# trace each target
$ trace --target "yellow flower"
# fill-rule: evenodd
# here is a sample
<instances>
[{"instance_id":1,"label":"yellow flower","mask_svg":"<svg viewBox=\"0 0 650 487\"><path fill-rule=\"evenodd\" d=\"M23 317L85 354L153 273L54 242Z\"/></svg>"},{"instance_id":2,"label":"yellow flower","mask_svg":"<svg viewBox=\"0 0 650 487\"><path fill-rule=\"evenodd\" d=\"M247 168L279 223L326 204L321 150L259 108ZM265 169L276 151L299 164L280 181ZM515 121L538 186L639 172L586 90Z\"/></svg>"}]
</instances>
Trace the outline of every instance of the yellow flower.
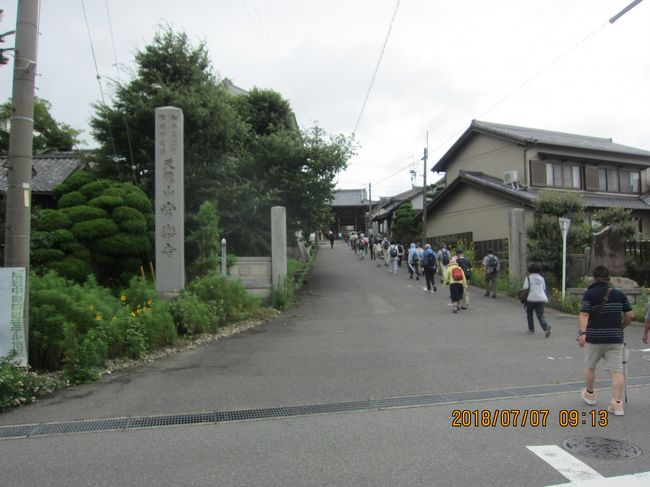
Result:
<instances>
[{"instance_id":1,"label":"yellow flower","mask_svg":"<svg viewBox=\"0 0 650 487\"><path fill-rule=\"evenodd\" d=\"M151 308L145 306L143 310L145 312L151 311L150 310Z\"/></svg>"},{"instance_id":2,"label":"yellow flower","mask_svg":"<svg viewBox=\"0 0 650 487\"><path fill-rule=\"evenodd\" d=\"M96 320L99 321L103 320L102 319L101 315L99 314L96 315Z\"/></svg>"},{"instance_id":3,"label":"yellow flower","mask_svg":"<svg viewBox=\"0 0 650 487\"><path fill-rule=\"evenodd\" d=\"M129 314L133 317L136 317L136 314L133 312L132 312Z\"/></svg>"},{"instance_id":4,"label":"yellow flower","mask_svg":"<svg viewBox=\"0 0 650 487\"><path fill-rule=\"evenodd\" d=\"M146 303L147 305L151 305L153 301L151 300L153 299L149 298Z\"/></svg>"},{"instance_id":5,"label":"yellow flower","mask_svg":"<svg viewBox=\"0 0 650 487\"><path fill-rule=\"evenodd\" d=\"M125 302L127 299L126 295L123 294L120 296L120 300L123 302Z\"/></svg>"}]
</instances>

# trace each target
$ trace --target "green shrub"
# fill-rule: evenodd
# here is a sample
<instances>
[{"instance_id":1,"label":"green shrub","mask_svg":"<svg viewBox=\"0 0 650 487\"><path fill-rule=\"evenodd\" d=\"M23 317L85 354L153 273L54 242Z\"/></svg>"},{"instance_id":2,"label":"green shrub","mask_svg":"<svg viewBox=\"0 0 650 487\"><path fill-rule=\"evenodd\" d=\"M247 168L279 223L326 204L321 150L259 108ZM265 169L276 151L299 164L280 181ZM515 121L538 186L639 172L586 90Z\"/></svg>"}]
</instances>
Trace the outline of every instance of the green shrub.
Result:
<instances>
[{"instance_id":1,"label":"green shrub","mask_svg":"<svg viewBox=\"0 0 650 487\"><path fill-rule=\"evenodd\" d=\"M79 189L85 185L92 182L96 180L96 178L93 174L83 171L79 171L74 173L64 182L54 188L54 194L59 198L63 195L70 192L75 191Z\"/></svg>"},{"instance_id":2,"label":"green shrub","mask_svg":"<svg viewBox=\"0 0 650 487\"><path fill-rule=\"evenodd\" d=\"M179 334L195 335L210 332L216 332L218 317L212 313L211 308L200 300L197 296L188 290L184 290L175 300L170 303L170 312L175 323Z\"/></svg>"},{"instance_id":3,"label":"green shrub","mask_svg":"<svg viewBox=\"0 0 650 487\"><path fill-rule=\"evenodd\" d=\"M81 193L77 191L75 191L68 193L64 194L58 201L58 208L62 209L65 208L77 206L82 205L86 202L86 197Z\"/></svg>"},{"instance_id":4,"label":"green shrub","mask_svg":"<svg viewBox=\"0 0 650 487\"><path fill-rule=\"evenodd\" d=\"M143 216L141 219L124 220L118 221L119 229L127 233L132 234L139 235L147 233L147 225L146 221Z\"/></svg>"},{"instance_id":5,"label":"green shrub","mask_svg":"<svg viewBox=\"0 0 650 487\"><path fill-rule=\"evenodd\" d=\"M52 232L53 236L54 243L58 244L62 244L74 242L75 238L73 234L70 230L64 229L57 229Z\"/></svg>"},{"instance_id":6,"label":"green shrub","mask_svg":"<svg viewBox=\"0 0 650 487\"><path fill-rule=\"evenodd\" d=\"M39 228L44 231L53 231L53 230L69 228L72 224L70 218L63 212L51 209L42 209L34 212L34 220L37 220Z\"/></svg>"},{"instance_id":7,"label":"green shrub","mask_svg":"<svg viewBox=\"0 0 650 487\"><path fill-rule=\"evenodd\" d=\"M72 230L73 235L78 239L84 241L92 241L102 237L106 237L115 234L118 230L118 226L113 220L106 218L97 219L80 222L73 225Z\"/></svg>"},{"instance_id":8,"label":"green shrub","mask_svg":"<svg viewBox=\"0 0 650 487\"><path fill-rule=\"evenodd\" d=\"M57 262L51 263L50 268L55 271L61 276L65 278L70 279L76 282L84 282L93 272L92 268L86 261L72 257L67 257Z\"/></svg>"},{"instance_id":9,"label":"green shrub","mask_svg":"<svg viewBox=\"0 0 650 487\"><path fill-rule=\"evenodd\" d=\"M61 381L45 376L41 376L22 367L15 366L11 361L9 357L0 358L0 412L13 407L31 403L39 396L50 393L62 387L63 383Z\"/></svg>"},{"instance_id":10,"label":"green shrub","mask_svg":"<svg viewBox=\"0 0 650 487\"><path fill-rule=\"evenodd\" d=\"M94 198L90 200L87 204L92 207L98 207L110 211L115 208L124 205L124 198L117 196L102 195Z\"/></svg>"},{"instance_id":11,"label":"green shrub","mask_svg":"<svg viewBox=\"0 0 650 487\"><path fill-rule=\"evenodd\" d=\"M258 309L260 304L260 298L247 292L240 282L227 279L217 273L213 273L196 280L188 286L189 290L195 294L198 298L209 306L212 314L218 318L220 324L228 323L241 320L247 319L253 316Z\"/></svg>"},{"instance_id":12,"label":"green shrub","mask_svg":"<svg viewBox=\"0 0 650 487\"><path fill-rule=\"evenodd\" d=\"M95 251L109 256L114 255L145 254L153 247L151 241L146 235L137 235L122 233L118 233L108 237L97 239L90 247Z\"/></svg>"},{"instance_id":13,"label":"green shrub","mask_svg":"<svg viewBox=\"0 0 650 487\"><path fill-rule=\"evenodd\" d=\"M34 249L31 253L31 258L34 265L42 265L51 262L60 260L64 258L66 254L62 251L57 249Z\"/></svg>"},{"instance_id":14,"label":"green shrub","mask_svg":"<svg viewBox=\"0 0 650 487\"><path fill-rule=\"evenodd\" d=\"M100 180L94 181L84 185L78 189L86 198L90 200L99 196L102 192L110 187L113 183L113 181L102 179Z\"/></svg>"},{"instance_id":15,"label":"green shrub","mask_svg":"<svg viewBox=\"0 0 650 487\"><path fill-rule=\"evenodd\" d=\"M83 205L63 209L62 210L72 223L77 223L85 221L103 218L108 218L108 213L104 210L100 208Z\"/></svg>"}]
</instances>

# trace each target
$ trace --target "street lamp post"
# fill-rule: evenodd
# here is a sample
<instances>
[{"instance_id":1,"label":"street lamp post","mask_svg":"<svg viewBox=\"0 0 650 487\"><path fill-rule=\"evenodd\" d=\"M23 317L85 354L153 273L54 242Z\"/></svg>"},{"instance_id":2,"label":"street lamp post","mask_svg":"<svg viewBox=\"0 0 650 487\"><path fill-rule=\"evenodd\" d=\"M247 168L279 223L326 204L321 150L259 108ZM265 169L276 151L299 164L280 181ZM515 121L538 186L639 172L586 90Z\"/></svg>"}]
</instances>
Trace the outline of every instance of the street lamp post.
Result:
<instances>
[{"instance_id":1,"label":"street lamp post","mask_svg":"<svg viewBox=\"0 0 650 487\"><path fill-rule=\"evenodd\" d=\"M562 236L563 244L562 271L562 299L564 302L566 291L566 272L567 250L567 236L570 226L571 222L570 218L560 217L558 219Z\"/></svg>"},{"instance_id":2,"label":"street lamp post","mask_svg":"<svg viewBox=\"0 0 650 487\"><path fill-rule=\"evenodd\" d=\"M227 274L227 268L226 263L227 259L226 244L227 243L225 238L221 238L221 274L224 276L228 275Z\"/></svg>"}]
</instances>

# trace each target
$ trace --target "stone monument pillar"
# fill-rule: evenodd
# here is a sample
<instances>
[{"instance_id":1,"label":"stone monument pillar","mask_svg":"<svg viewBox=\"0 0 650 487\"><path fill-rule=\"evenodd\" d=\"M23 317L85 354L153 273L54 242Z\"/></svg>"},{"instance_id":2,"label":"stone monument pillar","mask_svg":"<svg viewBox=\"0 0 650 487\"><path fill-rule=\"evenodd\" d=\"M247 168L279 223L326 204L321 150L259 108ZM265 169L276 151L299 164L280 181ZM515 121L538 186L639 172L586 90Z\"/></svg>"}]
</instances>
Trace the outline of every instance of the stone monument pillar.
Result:
<instances>
[{"instance_id":1,"label":"stone monument pillar","mask_svg":"<svg viewBox=\"0 0 650 487\"><path fill-rule=\"evenodd\" d=\"M286 208L281 206L276 206L271 208L271 229L272 251L272 283L274 287L279 286L283 286L287 276L287 242L286 219Z\"/></svg>"},{"instance_id":2,"label":"stone monument pillar","mask_svg":"<svg viewBox=\"0 0 650 487\"><path fill-rule=\"evenodd\" d=\"M511 275L516 281L523 280L527 272L527 249L525 219L525 210L520 208L514 208L509 213L509 267Z\"/></svg>"},{"instance_id":3,"label":"stone monument pillar","mask_svg":"<svg viewBox=\"0 0 650 487\"><path fill-rule=\"evenodd\" d=\"M590 265L589 274L591 274L596 266L606 266L610 272L610 276L622 276L626 273L625 256L625 244L618 234L612 230L611 226L607 226L603 230L596 234L594 234L591 249Z\"/></svg>"},{"instance_id":4,"label":"stone monument pillar","mask_svg":"<svg viewBox=\"0 0 650 487\"><path fill-rule=\"evenodd\" d=\"M183 132L184 122L182 110L175 107L161 107L155 109L155 235L156 257L156 290L164 298L175 298L185 285L184 238L184 151Z\"/></svg>"}]
</instances>

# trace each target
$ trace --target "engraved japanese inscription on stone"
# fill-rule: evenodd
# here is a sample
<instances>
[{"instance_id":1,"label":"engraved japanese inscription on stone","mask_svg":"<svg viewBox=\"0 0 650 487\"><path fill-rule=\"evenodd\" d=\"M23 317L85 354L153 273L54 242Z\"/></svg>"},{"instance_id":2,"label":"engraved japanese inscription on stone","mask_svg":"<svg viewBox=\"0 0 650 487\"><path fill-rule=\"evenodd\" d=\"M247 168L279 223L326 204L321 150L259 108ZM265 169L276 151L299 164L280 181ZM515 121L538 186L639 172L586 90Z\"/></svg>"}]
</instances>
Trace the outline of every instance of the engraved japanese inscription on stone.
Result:
<instances>
[{"instance_id":1,"label":"engraved japanese inscription on stone","mask_svg":"<svg viewBox=\"0 0 650 487\"><path fill-rule=\"evenodd\" d=\"M183 112L177 107L162 107L155 110L155 193L156 219L156 288L160 294L175 294L185 287L184 259L184 225L183 122Z\"/></svg>"}]
</instances>

